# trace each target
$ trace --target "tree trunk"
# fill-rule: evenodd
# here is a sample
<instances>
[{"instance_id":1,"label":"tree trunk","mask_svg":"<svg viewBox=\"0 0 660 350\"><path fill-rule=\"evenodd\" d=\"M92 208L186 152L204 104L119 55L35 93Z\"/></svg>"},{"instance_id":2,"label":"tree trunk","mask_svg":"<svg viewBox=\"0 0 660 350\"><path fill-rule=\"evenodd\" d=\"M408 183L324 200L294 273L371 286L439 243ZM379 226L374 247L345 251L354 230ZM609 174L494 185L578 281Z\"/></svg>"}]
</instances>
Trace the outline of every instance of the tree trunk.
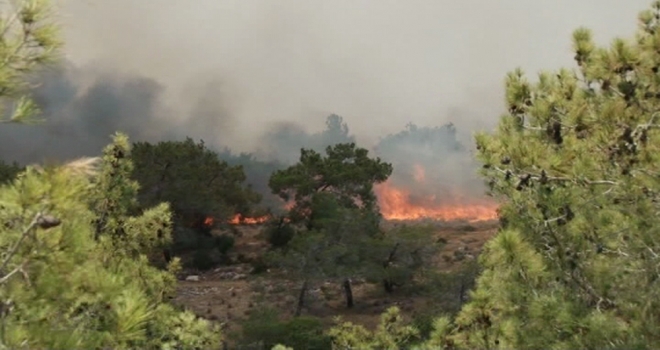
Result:
<instances>
[{"instance_id":1,"label":"tree trunk","mask_svg":"<svg viewBox=\"0 0 660 350\"><path fill-rule=\"evenodd\" d=\"M306 293L308 286L308 282L309 281L305 280L302 285L299 294L297 306L295 313L296 318L297 317L301 315L302 309L304 306L304 302Z\"/></svg>"},{"instance_id":2,"label":"tree trunk","mask_svg":"<svg viewBox=\"0 0 660 350\"><path fill-rule=\"evenodd\" d=\"M346 303L346 307L350 309L351 308L353 308L354 304L352 289L350 279L346 278L343 283L344 293L345 291Z\"/></svg>"},{"instance_id":3,"label":"tree trunk","mask_svg":"<svg viewBox=\"0 0 660 350\"><path fill-rule=\"evenodd\" d=\"M391 294L394 292L394 283L393 283L388 279L383 279L383 286L386 293Z\"/></svg>"},{"instance_id":4,"label":"tree trunk","mask_svg":"<svg viewBox=\"0 0 660 350\"><path fill-rule=\"evenodd\" d=\"M394 262L397 251L400 245L400 243L396 243L390 252L387 259L384 261L383 266L384 269L388 269L390 265ZM390 279L386 278L384 279L383 280L383 286L386 293L391 294L393 293L394 289L394 284Z\"/></svg>"},{"instance_id":5,"label":"tree trunk","mask_svg":"<svg viewBox=\"0 0 660 350\"><path fill-rule=\"evenodd\" d=\"M462 307L466 300L466 290L465 281L461 279L461 283L459 293L459 305Z\"/></svg>"},{"instance_id":6,"label":"tree trunk","mask_svg":"<svg viewBox=\"0 0 660 350\"><path fill-rule=\"evenodd\" d=\"M163 257L167 265L168 264L171 262L172 258L171 253L169 249L164 249L163 252Z\"/></svg>"}]
</instances>

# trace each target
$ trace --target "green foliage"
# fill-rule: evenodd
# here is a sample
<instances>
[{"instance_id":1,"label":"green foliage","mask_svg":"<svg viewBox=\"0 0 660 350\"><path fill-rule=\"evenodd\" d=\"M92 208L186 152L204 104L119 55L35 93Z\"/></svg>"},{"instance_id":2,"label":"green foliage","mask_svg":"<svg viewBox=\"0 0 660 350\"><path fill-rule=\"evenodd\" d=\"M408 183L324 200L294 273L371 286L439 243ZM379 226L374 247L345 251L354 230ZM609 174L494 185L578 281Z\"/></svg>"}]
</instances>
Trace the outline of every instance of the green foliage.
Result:
<instances>
[{"instance_id":1,"label":"green foliage","mask_svg":"<svg viewBox=\"0 0 660 350\"><path fill-rule=\"evenodd\" d=\"M314 198L313 208L318 209L315 218L315 230L296 233L286 247L272 252L268 255L268 263L286 270L291 278L312 283L330 279L343 282L347 278L363 277L382 284L387 292L393 292L395 288L409 284L430 266L430 259L438 246L433 244L431 227L413 227L403 226L385 234L374 223L372 212L367 212L352 208L344 208L335 197L329 194L321 193Z\"/></svg>"},{"instance_id":2,"label":"green foliage","mask_svg":"<svg viewBox=\"0 0 660 350\"><path fill-rule=\"evenodd\" d=\"M318 319L311 317L298 317L285 321L281 321L278 317L278 311L270 309L263 309L253 313L242 324L242 337L241 342L251 349L272 349L278 345L285 346L295 349L300 349L319 350L330 349L331 345L329 337L325 335L322 323Z\"/></svg>"},{"instance_id":3,"label":"green foliage","mask_svg":"<svg viewBox=\"0 0 660 350\"><path fill-rule=\"evenodd\" d=\"M485 165L483 173L490 183L492 193L505 201L500 211L504 227L485 247L481 260L484 269L470 303L464 307L456 321L459 330L452 340L463 348L596 348L600 349L656 348L660 343L659 287L660 233L656 218L659 210L660 179L657 169L660 153L660 137L657 132L660 84L657 74L660 60L660 2L655 1L651 9L640 14L640 29L634 40L615 39L610 47L596 47L587 29L578 29L573 36L578 70L563 69L553 74L541 73L536 83L529 82L519 70L508 74L505 97L510 111L502 117L496 134L477 134L479 158Z\"/></svg>"},{"instance_id":4,"label":"green foliage","mask_svg":"<svg viewBox=\"0 0 660 350\"><path fill-rule=\"evenodd\" d=\"M271 193L268 187L268 183L270 175L278 170L285 169L288 165L278 160L266 160L260 159L253 154L247 153L233 154L230 149L225 148L218 153L219 158L223 160L231 166L241 166L246 176L246 183L250 184L254 191L262 195L262 200L259 202L261 207L269 208L277 214L281 214L284 209L282 207L282 200L277 196ZM296 148L295 152L299 152Z\"/></svg>"},{"instance_id":5,"label":"green foliage","mask_svg":"<svg viewBox=\"0 0 660 350\"><path fill-rule=\"evenodd\" d=\"M135 165L131 176L140 183L140 189L138 193L139 207L144 208L163 202L169 203L174 213L174 241L172 247L174 253L182 253L190 250L205 249L216 247L220 250L220 254L225 254L233 244L215 242L209 233L213 226L206 222L207 218L213 218L215 223L224 224L237 213L249 215L254 204L259 202L260 196L249 188L244 186L245 175L241 166L231 166L219 159L216 153L206 148L203 142L196 143L188 137L184 142L174 141L160 142L154 145L144 142L135 143L131 157ZM204 267L210 259L202 258L203 252L195 256Z\"/></svg>"},{"instance_id":6,"label":"green foliage","mask_svg":"<svg viewBox=\"0 0 660 350\"><path fill-rule=\"evenodd\" d=\"M171 232L168 205L158 205L137 216L130 216L131 195L137 187L129 179L130 167L128 143L124 136L117 135L113 144L107 147L100 165L96 159L85 159L57 167L29 167L10 184L0 187L0 242L1 259L0 298L2 305L0 344L3 348L45 348L56 349L131 348L152 349L213 348L219 346L220 334L206 321L200 320L188 312L180 312L167 303L167 296L173 293L176 280L174 275L179 265L175 258L165 271L151 266L148 256L154 249L168 242Z\"/></svg>"},{"instance_id":7,"label":"green foliage","mask_svg":"<svg viewBox=\"0 0 660 350\"><path fill-rule=\"evenodd\" d=\"M235 244L235 237L227 234L221 234L223 235L213 236L213 246L218 250L221 255L225 255L233 248Z\"/></svg>"},{"instance_id":8,"label":"green foliage","mask_svg":"<svg viewBox=\"0 0 660 350\"><path fill-rule=\"evenodd\" d=\"M241 166L232 167L219 159L217 153L208 149L202 141L196 143L188 137L185 141L165 141L154 145L144 142L134 143L132 157L135 167L132 177L139 182L141 187L139 194L140 204L147 207L163 202L169 202L176 215L186 224L210 216L226 222L236 213L249 215L253 205L259 202L260 196L244 185L245 175Z\"/></svg>"},{"instance_id":9,"label":"green foliage","mask_svg":"<svg viewBox=\"0 0 660 350\"><path fill-rule=\"evenodd\" d=\"M39 108L27 92L30 85L30 75L46 65L55 62L59 54L59 50L62 45L59 36L59 27L52 22L52 18L50 2L46 0L19 0L6 3L0 15L0 29L2 44L0 48L0 59L3 63L0 67L0 117L0 123L33 123L38 121ZM9 111L5 108L10 105Z\"/></svg>"},{"instance_id":10,"label":"green foliage","mask_svg":"<svg viewBox=\"0 0 660 350\"><path fill-rule=\"evenodd\" d=\"M20 172L25 169L15 162L11 164L8 164L0 160L0 184L5 184L12 181Z\"/></svg>"},{"instance_id":11,"label":"green foliage","mask_svg":"<svg viewBox=\"0 0 660 350\"><path fill-rule=\"evenodd\" d=\"M210 249L199 249L195 250L192 256L192 264L191 266L199 270L204 271L208 270L214 267L216 263L211 255L213 251Z\"/></svg>"},{"instance_id":12,"label":"green foliage","mask_svg":"<svg viewBox=\"0 0 660 350\"><path fill-rule=\"evenodd\" d=\"M574 48L579 69L540 74L537 82L531 83L518 69L508 75L506 86L507 115L502 116L496 133L476 135L478 157L484 164L482 173L487 180L492 194L503 201L500 211L502 227L495 237L487 243L480 258L482 272L468 302L454 319L443 317L436 320L429 339L417 347L423 349L451 348L468 349L535 349L540 348L587 349L657 348L660 341L659 287L660 237L656 218L660 208L660 182L657 169L660 153L660 136L657 132L660 85L657 74L660 69L660 1L654 1L651 9L640 14L640 29L634 40L615 39L610 47L600 48L593 43L590 32L584 28L574 31ZM366 330L349 328L334 339L341 346L375 348ZM402 341L391 347L402 347Z\"/></svg>"},{"instance_id":13,"label":"green foliage","mask_svg":"<svg viewBox=\"0 0 660 350\"><path fill-rule=\"evenodd\" d=\"M372 239L363 251L363 259L365 266L365 274L370 280L382 282L386 291L392 293L396 287L408 286L416 278L433 268L430 264L431 259L441 246L439 242L433 240L434 230L432 226L410 225L401 225Z\"/></svg>"},{"instance_id":14,"label":"green foliage","mask_svg":"<svg viewBox=\"0 0 660 350\"><path fill-rule=\"evenodd\" d=\"M331 329L328 333L332 340L333 349L393 349L408 348L418 339L419 331L411 326L405 323L398 307L391 307L381 317L381 321L376 330L372 332L360 325L356 325L350 322L342 322L341 318L337 318L337 325Z\"/></svg>"},{"instance_id":15,"label":"green foliage","mask_svg":"<svg viewBox=\"0 0 660 350\"><path fill-rule=\"evenodd\" d=\"M383 162L378 158L369 158L368 150L357 147L355 143L347 143L326 147L326 157L313 150L302 149L299 163L286 169L275 172L271 177L269 183L271 190L285 201L295 199L295 204L290 213L291 218L295 223L304 222L309 229L313 229L317 219L314 215L321 215L325 210L314 210L315 205L326 205L327 200L316 201L319 194L324 194L334 197L342 207L351 208L377 213L377 200L373 190L374 184L384 182L392 174L392 166L388 163Z\"/></svg>"},{"instance_id":16,"label":"green foliage","mask_svg":"<svg viewBox=\"0 0 660 350\"><path fill-rule=\"evenodd\" d=\"M361 262L362 253L368 249L368 245L373 236L366 234L375 231L372 223L364 219L364 213L354 209L343 208L334 197L328 194L320 194L316 196L315 203L323 202L324 210L318 211L316 219L316 230L296 233L284 249L274 251L269 256L270 262L292 273L291 276L303 280L319 280L325 278L341 278L361 273L364 266Z\"/></svg>"},{"instance_id":17,"label":"green foliage","mask_svg":"<svg viewBox=\"0 0 660 350\"><path fill-rule=\"evenodd\" d=\"M210 269L222 263L227 263L229 260L228 254L234 246L235 242L235 238L231 235L226 234L209 236L205 235L200 235L191 230L186 230L185 237L190 241L178 241L177 248L183 250L192 250L192 256L190 260L183 260L187 263L190 263L190 267L203 271Z\"/></svg>"},{"instance_id":18,"label":"green foliage","mask_svg":"<svg viewBox=\"0 0 660 350\"><path fill-rule=\"evenodd\" d=\"M275 248L280 248L286 246L293 238L296 232L295 228L290 224L283 221L275 221L270 223L266 225L265 231L266 237L271 246Z\"/></svg>"},{"instance_id":19,"label":"green foliage","mask_svg":"<svg viewBox=\"0 0 660 350\"><path fill-rule=\"evenodd\" d=\"M284 170L277 171L271 176L269 184L273 192L278 195L285 201L289 201L293 196L295 203L288 216L290 220L289 224L270 229L270 238L277 238L278 245L286 244L288 237L293 229L290 225L304 224L307 231L293 234L285 249L271 253L269 257L270 262L286 269L294 277L304 281L303 290L299 299L299 309L302 305L304 289L308 282L325 278L338 278L344 280L352 276L363 274L365 265L361 264L370 241L375 239L380 231L379 227L380 215L372 185L385 181L392 172L392 165L383 162L378 158L373 159L368 157L368 151L350 143L327 147L325 157L313 150L302 149L299 163ZM347 305L352 306L352 300L347 293Z\"/></svg>"}]
</instances>

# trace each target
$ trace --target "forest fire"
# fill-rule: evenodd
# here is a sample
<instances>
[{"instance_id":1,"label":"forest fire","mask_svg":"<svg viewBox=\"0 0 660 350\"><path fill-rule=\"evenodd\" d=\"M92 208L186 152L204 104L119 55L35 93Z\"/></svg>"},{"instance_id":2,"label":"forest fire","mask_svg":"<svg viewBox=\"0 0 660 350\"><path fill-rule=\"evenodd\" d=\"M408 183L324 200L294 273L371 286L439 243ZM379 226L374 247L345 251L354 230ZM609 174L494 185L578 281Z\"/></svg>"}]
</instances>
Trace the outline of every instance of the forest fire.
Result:
<instances>
[{"instance_id":1,"label":"forest fire","mask_svg":"<svg viewBox=\"0 0 660 350\"><path fill-rule=\"evenodd\" d=\"M272 216L267 215L256 217L245 217L240 214L236 214L233 218L229 220L229 224L236 225L242 224L247 225L253 225L262 224L268 221L271 217Z\"/></svg>"},{"instance_id":2,"label":"forest fire","mask_svg":"<svg viewBox=\"0 0 660 350\"><path fill-rule=\"evenodd\" d=\"M227 221L228 224L233 225L255 225L262 224L268 221L272 217L268 215L257 217L245 217L240 214L235 214L232 218ZM203 222L203 226L209 227L213 226L216 220L212 217L206 217Z\"/></svg>"},{"instance_id":3,"label":"forest fire","mask_svg":"<svg viewBox=\"0 0 660 350\"><path fill-rule=\"evenodd\" d=\"M383 217L388 220L410 220L429 219L446 221L465 220L473 222L482 221L487 221L497 219L497 204L484 200L473 200L469 201L443 204L438 204L433 195L422 198L413 198L410 192L404 189L394 187L388 181L375 187L376 193L379 199L379 204Z\"/></svg>"},{"instance_id":4,"label":"forest fire","mask_svg":"<svg viewBox=\"0 0 660 350\"><path fill-rule=\"evenodd\" d=\"M373 187L377 197L381 213L385 220L398 221L410 221L424 219L443 221L465 221L474 222L497 220L497 203L489 199L470 196L466 198L450 190L441 195L437 189L442 186L436 179L428 178L424 168L420 165L415 164L408 175L408 181L402 181L408 185L399 185L401 179L390 179ZM231 225L263 225L273 218L272 214L252 217L236 214L224 222ZM282 201L282 209L289 211L296 205L294 200ZM216 220L212 217L206 217L202 224L207 227L212 227Z\"/></svg>"},{"instance_id":5,"label":"forest fire","mask_svg":"<svg viewBox=\"0 0 660 350\"><path fill-rule=\"evenodd\" d=\"M478 221L485 221L497 219L496 204L483 200L452 204L436 204L434 196L429 196L425 198L417 198L413 203L410 192L404 189L397 188L386 182L375 187L379 201L379 205L384 218L390 220L416 220L426 218L447 221L457 220Z\"/></svg>"}]
</instances>

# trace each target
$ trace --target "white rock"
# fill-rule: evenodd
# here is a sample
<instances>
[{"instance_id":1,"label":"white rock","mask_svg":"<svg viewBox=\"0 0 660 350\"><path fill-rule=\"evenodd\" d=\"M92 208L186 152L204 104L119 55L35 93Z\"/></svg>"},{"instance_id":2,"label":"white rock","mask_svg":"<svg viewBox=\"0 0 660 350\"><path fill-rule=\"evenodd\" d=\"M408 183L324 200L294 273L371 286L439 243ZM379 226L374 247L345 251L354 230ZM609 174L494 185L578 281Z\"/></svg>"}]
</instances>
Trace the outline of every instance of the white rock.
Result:
<instances>
[{"instance_id":1,"label":"white rock","mask_svg":"<svg viewBox=\"0 0 660 350\"><path fill-rule=\"evenodd\" d=\"M185 280L188 281L199 281L200 279L201 278L197 275L191 275L187 276Z\"/></svg>"},{"instance_id":2,"label":"white rock","mask_svg":"<svg viewBox=\"0 0 660 350\"><path fill-rule=\"evenodd\" d=\"M241 280L246 279L246 275L242 274L237 274L232 277L233 280Z\"/></svg>"}]
</instances>

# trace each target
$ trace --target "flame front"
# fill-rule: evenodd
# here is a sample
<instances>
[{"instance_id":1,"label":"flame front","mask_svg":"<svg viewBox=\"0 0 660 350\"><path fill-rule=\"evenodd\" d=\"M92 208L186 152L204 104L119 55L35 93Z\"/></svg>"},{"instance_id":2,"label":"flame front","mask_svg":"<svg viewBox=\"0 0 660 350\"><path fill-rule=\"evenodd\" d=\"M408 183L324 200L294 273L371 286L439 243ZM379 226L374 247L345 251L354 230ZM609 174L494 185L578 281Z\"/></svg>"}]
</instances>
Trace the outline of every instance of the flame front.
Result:
<instances>
[{"instance_id":1,"label":"flame front","mask_svg":"<svg viewBox=\"0 0 660 350\"><path fill-rule=\"evenodd\" d=\"M269 220L272 216L266 215L258 217L244 217L240 214L237 214L229 220L229 224L236 225L242 224L251 225L262 224Z\"/></svg>"},{"instance_id":2,"label":"flame front","mask_svg":"<svg viewBox=\"0 0 660 350\"><path fill-rule=\"evenodd\" d=\"M428 196L424 198L417 204L411 203L411 195L409 191L394 187L389 181L375 186L375 191L378 197L380 209L384 218L390 220L416 220L426 218L437 220L450 221L456 220L479 221L485 221L497 219L497 204L484 200L471 200L463 203L449 204L436 204L434 196Z\"/></svg>"},{"instance_id":3,"label":"flame front","mask_svg":"<svg viewBox=\"0 0 660 350\"><path fill-rule=\"evenodd\" d=\"M422 198L416 197L414 201L410 191L396 187L389 180L374 187L383 217L388 220L410 220L429 219L447 221L464 220L473 222L493 220L497 219L497 203L484 199L471 199L462 201L456 196L440 204L436 200L435 195L429 195ZM254 217L244 217L240 214L236 214L226 222L232 225L256 225L263 224L273 218L269 215ZM427 182L426 175L423 167L416 165L412 175L418 184ZM291 210L296 202L292 200L282 204L286 210ZM211 217L206 217L203 225L212 226L215 220Z\"/></svg>"}]
</instances>

